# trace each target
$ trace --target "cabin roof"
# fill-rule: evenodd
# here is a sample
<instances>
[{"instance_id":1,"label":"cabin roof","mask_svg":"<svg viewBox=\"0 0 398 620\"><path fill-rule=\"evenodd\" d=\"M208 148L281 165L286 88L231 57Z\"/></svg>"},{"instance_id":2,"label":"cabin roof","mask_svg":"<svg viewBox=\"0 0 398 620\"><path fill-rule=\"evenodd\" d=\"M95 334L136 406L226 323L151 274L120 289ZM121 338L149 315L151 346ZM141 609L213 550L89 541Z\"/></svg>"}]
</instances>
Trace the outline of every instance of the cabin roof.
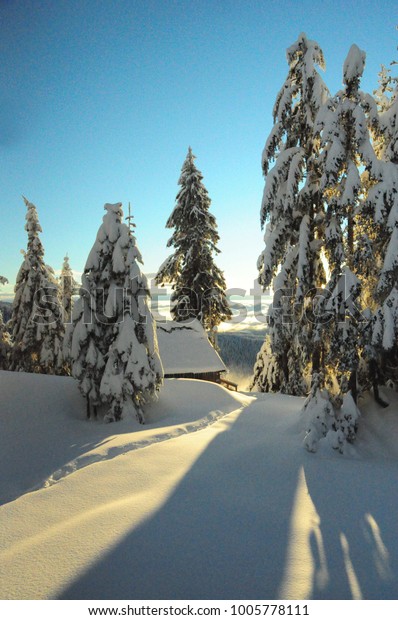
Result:
<instances>
[{"instance_id":1,"label":"cabin roof","mask_svg":"<svg viewBox=\"0 0 398 620\"><path fill-rule=\"evenodd\" d=\"M190 373L197 374L201 373L226 371L226 367L218 354L209 342L207 335L200 322L196 318L182 322L168 321L157 324L157 334L159 351L165 374L186 374Z\"/></svg>"}]
</instances>

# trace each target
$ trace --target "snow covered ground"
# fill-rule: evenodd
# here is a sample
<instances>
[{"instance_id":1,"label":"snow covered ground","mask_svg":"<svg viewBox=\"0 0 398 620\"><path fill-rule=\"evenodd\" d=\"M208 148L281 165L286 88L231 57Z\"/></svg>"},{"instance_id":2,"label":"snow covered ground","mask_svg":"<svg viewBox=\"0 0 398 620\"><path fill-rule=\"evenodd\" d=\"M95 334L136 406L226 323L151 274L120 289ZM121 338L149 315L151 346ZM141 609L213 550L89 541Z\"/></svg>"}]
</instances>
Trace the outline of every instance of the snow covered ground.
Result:
<instances>
[{"instance_id":1,"label":"snow covered ground","mask_svg":"<svg viewBox=\"0 0 398 620\"><path fill-rule=\"evenodd\" d=\"M132 419L109 425L85 419L85 406L72 379L0 371L1 415L0 458L0 599L308 599L398 599L398 394L385 391L392 404L384 411L371 401L366 403L357 442L342 456L323 443L316 455L307 453L302 446L303 435L299 413L302 400L288 396L234 393L214 384L191 380L167 380L159 401L148 412L148 424L142 428Z\"/></svg>"}]
</instances>

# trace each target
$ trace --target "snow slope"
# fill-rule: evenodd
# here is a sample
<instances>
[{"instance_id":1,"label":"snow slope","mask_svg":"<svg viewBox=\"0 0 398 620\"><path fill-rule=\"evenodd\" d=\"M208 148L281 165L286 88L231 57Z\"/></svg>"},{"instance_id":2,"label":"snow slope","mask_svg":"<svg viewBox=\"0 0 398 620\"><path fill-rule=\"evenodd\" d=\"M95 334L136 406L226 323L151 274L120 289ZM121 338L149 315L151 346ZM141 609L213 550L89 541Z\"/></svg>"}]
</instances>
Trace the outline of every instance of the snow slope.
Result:
<instances>
[{"instance_id":1,"label":"snow slope","mask_svg":"<svg viewBox=\"0 0 398 620\"><path fill-rule=\"evenodd\" d=\"M0 371L1 414L0 459L0 545L0 598L5 599L303 599L398 598L398 497L396 489L398 470L398 397L389 391L390 406L383 411L372 402L366 403L358 440L344 455L336 454L323 441L317 454L309 454L302 448L301 399L278 395L232 393L217 385L193 380L167 380L159 401L148 412L148 424L141 428L133 419L110 425L85 420L85 406L72 379Z\"/></svg>"}]
</instances>

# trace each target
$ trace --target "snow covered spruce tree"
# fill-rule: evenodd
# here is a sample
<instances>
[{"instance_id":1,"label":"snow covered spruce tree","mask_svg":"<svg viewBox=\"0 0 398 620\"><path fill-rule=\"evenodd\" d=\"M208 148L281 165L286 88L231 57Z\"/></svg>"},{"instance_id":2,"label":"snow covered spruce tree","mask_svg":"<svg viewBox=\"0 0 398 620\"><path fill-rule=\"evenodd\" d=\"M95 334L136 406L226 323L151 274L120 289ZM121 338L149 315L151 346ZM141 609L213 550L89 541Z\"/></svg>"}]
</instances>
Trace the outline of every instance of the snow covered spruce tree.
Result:
<instances>
[{"instance_id":1,"label":"snow covered spruce tree","mask_svg":"<svg viewBox=\"0 0 398 620\"><path fill-rule=\"evenodd\" d=\"M174 252L161 266L156 277L157 284L171 283L173 290L171 298L172 306L171 310L173 318L178 322L196 317L210 334L210 338L214 343L214 331L220 323L232 317L225 291L226 285L223 274L214 262L213 255L220 252L216 245L219 239L215 217L208 211L211 202L206 189L202 182L203 176L194 163L195 158L190 147L181 171L179 182L181 188L177 195L175 207L165 227L175 229L167 245L175 248Z\"/></svg>"},{"instance_id":2,"label":"snow covered spruce tree","mask_svg":"<svg viewBox=\"0 0 398 620\"><path fill-rule=\"evenodd\" d=\"M13 345L10 355L10 370L53 374L57 374L62 364L62 352L63 330L57 283L52 268L44 263L44 250L38 234L42 231L38 218L36 207L25 198L24 199L27 209L25 230L28 234L27 251L23 253L24 259L17 276L10 326L11 336Z\"/></svg>"},{"instance_id":3,"label":"snow covered spruce tree","mask_svg":"<svg viewBox=\"0 0 398 620\"><path fill-rule=\"evenodd\" d=\"M376 143L378 148L378 154L381 159L381 182L370 189L368 199L365 205L366 211L373 219L377 228L377 236L375 242L378 252L378 270L374 296L378 306L375 315L372 343L375 350L372 375L374 389L377 395L377 383L398 382L398 78L391 76L391 71L383 67L380 76L380 87L375 93L380 112Z\"/></svg>"},{"instance_id":4,"label":"snow covered spruce tree","mask_svg":"<svg viewBox=\"0 0 398 620\"><path fill-rule=\"evenodd\" d=\"M70 375L71 371L67 351L65 347L66 332L68 327L72 324L73 296L78 290L78 285L73 276L73 273L70 266L68 256L66 255L63 263L58 285L59 287L59 300L61 308L61 317L64 328L64 340L62 350L62 355L63 359L62 364L62 374Z\"/></svg>"},{"instance_id":5,"label":"snow covered spruce tree","mask_svg":"<svg viewBox=\"0 0 398 620\"><path fill-rule=\"evenodd\" d=\"M366 306L370 297L368 290L374 263L374 248L375 230L362 208L368 197L369 188L376 187L380 177L380 164L373 149L369 129L377 120L377 111L373 98L358 90L365 63L365 53L354 44L350 49L343 68L344 89L328 100L318 116L315 128L321 140L321 154L318 162L322 170L321 187L326 205L325 234L325 248L330 274L325 293L318 305L316 319L316 338L322 343L325 375L322 381L314 376L313 387L305 408L308 419L308 434L305 442L308 449L314 450L319 439L330 430L329 438L334 448L340 449L346 440L351 441L355 436L359 413L356 404L358 388L358 371L370 340L372 320L371 310ZM320 393L322 387L328 388Z\"/></svg>"},{"instance_id":6,"label":"snow covered spruce tree","mask_svg":"<svg viewBox=\"0 0 398 620\"><path fill-rule=\"evenodd\" d=\"M316 68L324 68L324 59L322 51L317 43L309 40L303 32L287 51L289 70L287 77L277 96L273 112L274 126L267 140L262 157L262 168L266 180L261 210L261 225L265 227L265 248L258 259L259 281L265 291L272 283L274 291L273 303L269 310L269 333L254 368L254 375L251 387L263 391L274 389L293 394L302 394L306 388L303 380L313 356L312 325L309 314L316 291L323 283L325 278L321 258L323 231L323 206L317 164L319 140L314 139L313 128L318 111L328 97L328 90Z\"/></svg>"},{"instance_id":7,"label":"snow covered spruce tree","mask_svg":"<svg viewBox=\"0 0 398 620\"><path fill-rule=\"evenodd\" d=\"M144 422L143 409L146 403L156 398L163 379L163 371L158 352L155 325L148 306L149 294L148 284L138 265L142 260L135 238L126 224L122 222L123 214L121 203L105 204L106 213L85 266L79 298L74 305L72 326L67 329L66 345L70 357L72 374L79 382L80 390L87 399L87 414L97 413L97 407L102 403L108 403L108 410L105 421L115 421L132 412L140 422Z\"/></svg>"},{"instance_id":8,"label":"snow covered spruce tree","mask_svg":"<svg viewBox=\"0 0 398 620\"><path fill-rule=\"evenodd\" d=\"M3 319L3 314L0 309L0 369L4 370L8 370L8 359L11 347L10 336ZM4 277L0 275L0 285L8 284L8 280Z\"/></svg>"}]
</instances>

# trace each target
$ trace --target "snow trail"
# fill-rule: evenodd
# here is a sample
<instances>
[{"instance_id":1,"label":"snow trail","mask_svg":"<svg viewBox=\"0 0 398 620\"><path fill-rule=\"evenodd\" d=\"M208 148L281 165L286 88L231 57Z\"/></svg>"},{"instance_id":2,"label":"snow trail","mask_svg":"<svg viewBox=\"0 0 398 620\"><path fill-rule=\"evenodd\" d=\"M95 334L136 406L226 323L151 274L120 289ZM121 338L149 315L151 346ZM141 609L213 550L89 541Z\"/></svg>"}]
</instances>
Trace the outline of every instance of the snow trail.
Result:
<instances>
[{"instance_id":1,"label":"snow trail","mask_svg":"<svg viewBox=\"0 0 398 620\"><path fill-rule=\"evenodd\" d=\"M221 419L232 414L240 414L247 405L244 406L231 412L225 412L218 410L212 411L206 416L195 422L173 427L171 431L165 431L140 439L134 440L123 445L109 448L106 452L102 453L95 452L89 452L66 464L51 475L40 485L32 491L42 488L46 488L55 484L63 478L72 474L83 468L98 462L109 460L136 450L141 450L162 442L172 440L185 435L195 433L206 429Z\"/></svg>"}]
</instances>

